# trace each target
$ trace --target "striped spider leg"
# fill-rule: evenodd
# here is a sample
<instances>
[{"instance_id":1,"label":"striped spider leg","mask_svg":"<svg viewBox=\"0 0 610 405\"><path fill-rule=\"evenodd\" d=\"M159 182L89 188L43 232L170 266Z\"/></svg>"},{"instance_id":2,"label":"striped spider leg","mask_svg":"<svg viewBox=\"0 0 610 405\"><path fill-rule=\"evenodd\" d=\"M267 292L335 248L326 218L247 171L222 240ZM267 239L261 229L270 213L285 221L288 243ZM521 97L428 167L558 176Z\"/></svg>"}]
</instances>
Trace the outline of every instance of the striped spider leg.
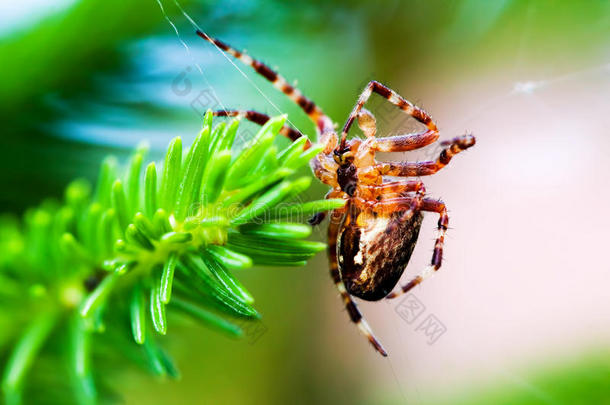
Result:
<instances>
[{"instance_id":1,"label":"striped spider leg","mask_svg":"<svg viewBox=\"0 0 610 405\"><path fill-rule=\"evenodd\" d=\"M337 136L335 132L335 126L331 119L311 100L305 96L300 90L289 84L285 78L263 63L219 40L211 37L202 31L197 30L196 34L246 65L250 66L259 74L272 83L274 87L286 95L306 113L308 117L315 125L317 138L320 143L325 146L324 153L329 154L337 144ZM313 172L322 182L332 187L336 186L336 166L331 157L320 154L310 162ZM245 111L232 110L228 111L214 111L215 116L228 116L244 118L259 125L264 125L269 119L268 115L251 110ZM280 132L293 141L303 135L298 131L285 125ZM312 145L308 139L303 149L307 149Z\"/></svg>"},{"instance_id":2,"label":"striped spider leg","mask_svg":"<svg viewBox=\"0 0 610 405\"><path fill-rule=\"evenodd\" d=\"M431 262L422 272L413 278L407 283L400 287L399 291L394 291L385 297L389 299L395 298L409 291L430 276L440 268L442 260L444 240L446 232L448 228L449 219L446 207L443 201L424 198L420 207L420 211L425 211L434 212L439 214L439 218L437 226L437 230L438 234L436 239Z\"/></svg>"},{"instance_id":3,"label":"striped spider leg","mask_svg":"<svg viewBox=\"0 0 610 405\"><path fill-rule=\"evenodd\" d=\"M303 110L316 126L316 131L319 135L329 132L334 132L334 125L330 118L311 100L304 96L298 89L291 85L280 75L265 64L261 62L217 39L211 37L201 31L197 30L196 34L207 41L213 44L225 52L231 55L244 64L250 66L259 74L272 83L274 87L278 89L285 94Z\"/></svg>"},{"instance_id":4,"label":"striped spider leg","mask_svg":"<svg viewBox=\"0 0 610 405\"><path fill-rule=\"evenodd\" d=\"M434 142L438 139L438 130L436 125L425 111L414 105L399 95L389 88L376 81L371 81L365 88L349 116L342 130L340 148L345 148L347 134L355 119L358 118L360 126L363 131L369 137L373 137L376 132L374 118L368 111L364 110L364 114L359 114L363 109L364 104L368 101L373 92L378 94L386 99L391 103L426 126L427 130L420 133L395 136L378 139L373 149L377 151L382 151L386 152L395 151L407 151L423 147Z\"/></svg>"},{"instance_id":5,"label":"striped spider leg","mask_svg":"<svg viewBox=\"0 0 610 405\"><path fill-rule=\"evenodd\" d=\"M267 115L256 111L248 110L241 111L235 110L219 110L213 112L213 116L224 117L232 117L245 119L258 125L263 126L271 118ZM281 134L292 141L296 140L304 135L299 131L285 124L280 131ZM312 145L308 138L304 148L307 149Z\"/></svg>"}]
</instances>

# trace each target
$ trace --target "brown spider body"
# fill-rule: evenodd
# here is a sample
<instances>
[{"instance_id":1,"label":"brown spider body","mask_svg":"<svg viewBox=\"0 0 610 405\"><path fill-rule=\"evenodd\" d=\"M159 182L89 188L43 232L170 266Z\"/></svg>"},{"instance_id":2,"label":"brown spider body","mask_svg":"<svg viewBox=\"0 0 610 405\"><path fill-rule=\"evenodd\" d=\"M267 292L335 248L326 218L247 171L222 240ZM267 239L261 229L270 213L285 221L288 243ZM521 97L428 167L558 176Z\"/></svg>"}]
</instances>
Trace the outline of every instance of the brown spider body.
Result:
<instances>
[{"instance_id":1,"label":"brown spider body","mask_svg":"<svg viewBox=\"0 0 610 405\"><path fill-rule=\"evenodd\" d=\"M437 126L425 111L411 103L389 88L376 81L370 81L360 96L338 137L332 120L318 106L266 65L198 30L198 35L252 68L263 76L299 106L315 124L319 143L325 147L310 163L314 173L319 180L332 188L326 198L341 198L346 200L345 206L332 212L328 229L328 251L330 274L341 296L350 318L379 353L386 356L386 352L372 333L353 300L351 295L370 301L396 297L410 290L439 269L442 262L443 247L449 220L445 204L441 201L427 197L421 176L432 175L447 165L455 155L476 144L473 135L463 135L441 143L444 148L435 160L420 162L378 162L375 158L376 152L403 152L418 149L436 142L439 136ZM362 107L374 92L426 127L420 132L378 138L374 115ZM437 236L430 265L396 291L392 292L402 275L415 247L425 211L438 214ZM253 111L215 111L216 116L242 117L262 126L270 119L267 115ZM348 132L355 121L365 135L364 139L347 139ZM280 132L292 140L305 136L296 129L286 126ZM314 225L324 220L324 214L318 214L309 222ZM305 150L312 144L306 142Z\"/></svg>"},{"instance_id":2,"label":"brown spider body","mask_svg":"<svg viewBox=\"0 0 610 405\"><path fill-rule=\"evenodd\" d=\"M340 152L335 160L338 186L348 197L344 216L339 226L337 240L337 248L338 271L348 293L364 300L375 301L385 298L396 286L406 267L416 244L423 217L421 212L409 212L407 206L400 210L385 212L375 212L370 201L381 201L382 199L408 197L405 193L393 193L388 189L383 195L375 196L374 187L383 183L381 174L362 171L358 172L358 167L367 167L375 162L369 143L355 139L347 142L343 155L349 157L342 163ZM366 129L372 125L371 116L367 115L361 117L359 124Z\"/></svg>"},{"instance_id":3,"label":"brown spider body","mask_svg":"<svg viewBox=\"0 0 610 405\"><path fill-rule=\"evenodd\" d=\"M394 288L401 277L415 247L423 219L423 215L419 212L412 214L409 219L404 219L405 212L398 211L383 215L375 215L356 208L350 209L339 229L337 248L338 261L341 278L348 292L352 295L368 301L375 301L385 298Z\"/></svg>"}]
</instances>

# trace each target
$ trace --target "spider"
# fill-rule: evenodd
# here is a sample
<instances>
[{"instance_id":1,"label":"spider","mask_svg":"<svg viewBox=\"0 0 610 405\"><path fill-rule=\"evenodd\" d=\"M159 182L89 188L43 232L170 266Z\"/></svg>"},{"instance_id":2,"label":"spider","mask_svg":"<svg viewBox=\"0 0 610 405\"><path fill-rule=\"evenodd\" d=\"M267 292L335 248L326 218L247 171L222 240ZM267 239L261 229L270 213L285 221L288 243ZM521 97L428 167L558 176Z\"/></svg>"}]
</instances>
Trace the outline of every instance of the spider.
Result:
<instances>
[{"instance_id":1,"label":"spider","mask_svg":"<svg viewBox=\"0 0 610 405\"><path fill-rule=\"evenodd\" d=\"M376 162L375 152L401 152L415 150L436 142L439 136L437 126L427 113L378 81L370 81L360 95L339 136L332 121L317 105L265 64L198 30L197 35L254 69L297 104L315 124L318 139L325 149L309 162L314 173L319 180L332 188L325 198L343 198L346 202L344 207L332 211L328 231L328 252L331 276L341 296L349 316L361 332L381 355L387 356L387 352L372 332L351 296L370 301L376 301L386 298L394 298L409 291L441 267L444 240L449 220L445 204L440 200L428 198L420 176L432 175L447 165L453 156L475 145L475 138L468 134L440 143L443 148L436 160L420 162ZM373 114L363 107L374 92L425 126L421 132L385 137L376 137L376 122ZM437 236L430 264L419 274L393 292L414 250L422 223L422 212L432 212L438 214ZM262 126L270 117L255 111L214 111L215 116L241 117ZM347 139L348 132L356 120L366 139ZM286 125L280 132L292 140L305 135ZM320 212L309 221L313 225L319 224L326 216ZM305 148L311 145L308 141Z\"/></svg>"}]
</instances>

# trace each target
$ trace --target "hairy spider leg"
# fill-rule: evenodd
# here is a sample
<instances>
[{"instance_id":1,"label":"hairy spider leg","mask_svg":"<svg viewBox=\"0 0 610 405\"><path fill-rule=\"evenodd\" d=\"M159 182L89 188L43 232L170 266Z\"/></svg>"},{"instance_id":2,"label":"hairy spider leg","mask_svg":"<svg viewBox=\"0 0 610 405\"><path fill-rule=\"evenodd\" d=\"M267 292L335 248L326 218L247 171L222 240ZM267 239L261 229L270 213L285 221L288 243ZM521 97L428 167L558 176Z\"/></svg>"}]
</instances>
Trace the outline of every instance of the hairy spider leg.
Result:
<instances>
[{"instance_id":1,"label":"hairy spider leg","mask_svg":"<svg viewBox=\"0 0 610 405\"><path fill-rule=\"evenodd\" d=\"M438 235L436 239L432 259L430 265L425 268L422 272L400 288L400 289L389 294L386 298L390 299L395 298L409 291L413 288L421 283L435 272L441 267L445 235L448 228L449 219L446 207L442 201L425 198L424 197L419 208L422 211L434 212L439 214L439 219L437 227L437 231Z\"/></svg>"},{"instance_id":2,"label":"hairy spider leg","mask_svg":"<svg viewBox=\"0 0 610 405\"><path fill-rule=\"evenodd\" d=\"M347 291L343 282L338 268L337 253L337 242L338 232L343 220L347 208L342 208L333 211L331 215L331 220L328 229L328 251L330 267L330 273L336 287L340 293L345 306L351 320L355 323L359 330L368 340L377 351L383 356L387 356L387 353L380 343L373 334L368 324L360 312L357 306Z\"/></svg>"},{"instance_id":3,"label":"hairy spider leg","mask_svg":"<svg viewBox=\"0 0 610 405\"><path fill-rule=\"evenodd\" d=\"M207 41L215 45L224 51L228 53L246 65L250 66L259 74L272 83L274 87L278 89L286 95L302 109L315 124L318 135L328 132L334 132L334 126L331 119L311 100L305 96L300 90L291 85L280 75L268 66L244 53L217 39L213 38L201 31L197 29L196 34Z\"/></svg>"},{"instance_id":4,"label":"hairy spider leg","mask_svg":"<svg viewBox=\"0 0 610 405\"><path fill-rule=\"evenodd\" d=\"M476 141L473 135L465 135L455 138L450 141L444 142L443 144L449 145L441 151L439 156L435 161L415 162L386 162L378 163L374 168L380 175L395 176L413 177L431 175L435 173L447 165L455 155L473 146Z\"/></svg>"},{"instance_id":5,"label":"hairy spider leg","mask_svg":"<svg viewBox=\"0 0 610 405\"><path fill-rule=\"evenodd\" d=\"M374 92L385 98L390 102L423 124L429 129L425 132L420 134L414 134L424 138L430 143L434 142L438 136L438 130L436 125L425 111L414 105L389 88L376 81L370 81L361 94L357 102L349 116L343 128L341 136L340 149L344 149L348 131L371 95ZM409 143L408 139L409 135L404 135L403 142ZM401 144L400 139L393 142L389 140L390 144L395 143ZM380 147L384 147L383 141ZM426 146L425 145L418 146L416 147Z\"/></svg>"},{"instance_id":6,"label":"hairy spider leg","mask_svg":"<svg viewBox=\"0 0 610 405\"><path fill-rule=\"evenodd\" d=\"M357 195L368 200L382 200L400 197L404 193L415 192L421 196L425 195L425 188L424 183L420 180L401 180L397 181L393 181L375 185L363 184L357 186Z\"/></svg>"},{"instance_id":7,"label":"hairy spider leg","mask_svg":"<svg viewBox=\"0 0 610 405\"><path fill-rule=\"evenodd\" d=\"M436 125L432 122L433 129L429 128L425 131L386 137L382 137L376 138L375 135L377 131L376 124L376 120L373 114L363 107L357 114L358 125L369 140L363 146L377 152L403 152L418 149L428 145L436 141L439 135Z\"/></svg>"},{"instance_id":8,"label":"hairy spider leg","mask_svg":"<svg viewBox=\"0 0 610 405\"><path fill-rule=\"evenodd\" d=\"M213 116L224 117L233 117L242 118L262 126L271 118L267 115L253 110L219 110L213 112ZM281 128L280 133L292 141L296 140L304 135L299 131L287 125L285 125ZM308 149L311 147L311 143L308 138L303 149Z\"/></svg>"},{"instance_id":9,"label":"hairy spider leg","mask_svg":"<svg viewBox=\"0 0 610 405\"><path fill-rule=\"evenodd\" d=\"M422 194L417 193L417 194L410 196L403 196L390 198L378 201L377 199L372 200L356 196L350 198L351 203L356 205L362 212L374 213L376 215L390 215L396 212L402 211L406 214L402 217L408 219L414 213L421 210L424 199Z\"/></svg>"},{"instance_id":10,"label":"hairy spider leg","mask_svg":"<svg viewBox=\"0 0 610 405\"><path fill-rule=\"evenodd\" d=\"M337 137L334 130L334 125L332 121L316 104L301 93L298 89L291 85L280 75L265 64L261 62L217 39L213 38L201 31L197 30L197 35L228 53L245 64L252 67L255 71L271 82L274 86L285 94L301 108L315 124L318 141L326 147L324 151L327 155L334 148L337 142ZM329 164L317 158L311 160L311 166L315 174L321 181L334 187L334 184L328 183L329 176L327 172ZM288 129L282 130L289 135L296 135ZM251 114L251 118L260 119L260 117L255 117Z\"/></svg>"}]
</instances>

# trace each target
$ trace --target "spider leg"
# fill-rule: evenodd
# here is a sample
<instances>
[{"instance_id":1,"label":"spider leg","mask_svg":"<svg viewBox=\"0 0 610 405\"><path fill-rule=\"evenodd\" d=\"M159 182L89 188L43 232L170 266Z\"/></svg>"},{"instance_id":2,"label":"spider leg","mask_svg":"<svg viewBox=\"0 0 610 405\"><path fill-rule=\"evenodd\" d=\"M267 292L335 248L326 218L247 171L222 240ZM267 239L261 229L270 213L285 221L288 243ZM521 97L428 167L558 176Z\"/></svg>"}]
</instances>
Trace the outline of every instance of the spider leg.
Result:
<instances>
[{"instance_id":1,"label":"spider leg","mask_svg":"<svg viewBox=\"0 0 610 405\"><path fill-rule=\"evenodd\" d=\"M426 130L428 131L385 137L376 139L372 147L375 152L404 152L418 149L433 143L437 140L439 136L438 131L434 130Z\"/></svg>"},{"instance_id":2,"label":"spider leg","mask_svg":"<svg viewBox=\"0 0 610 405\"><path fill-rule=\"evenodd\" d=\"M320 224L325 219L326 215L326 213L324 212L319 212L317 213L316 213L307 221L309 225L314 226L316 226Z\"/></svg>"},{"instance_id":3,"label":"spider leg","mask_svg":"<svg viewBox=\"0 0 610 405\"><path fill-rule=\"evenodd\" d=\"M441 151L439 156L435 161L415 162L387 162L379 163L373 167L379 174L389 176L400 176L413 177L431 175L435 173L444 167L449 163L453 156L467 149L475 144L476 140L472 135L466 135L454 138L453 140L442 143L447 146Z\"/></svg>"},{"instance_id":4,"label":"spider leg","mask_svg":"<svg viewBox=\"0 0 610 405\"><path fill-rule=\"evenodd\" d=\"M429 129L426 132L438 133L436 125L425 111L414 105L389 88L376 81L371 81L365 88L349 116L342 130L340 147L344 150L347 134L354 121L358 116L364 105L371 95L374 92L385 98L390 102L423 124ZM366 114L360 114L362 117L360 120L366 119Z\"/></svg>"},{"instance_id":5,"label":"spider leg","mask_svg":"<svg viewBox=\"0 0 610 405\"><path fill-rule=\"evenodd\" d=\"M319 134L327 132L334 132L334 126L330 118L312 101L303 95L298 89L291 85L280 75L265 64L217 39L212 38L205 33L197 30L196 34L205 40L213 44L225 52L231 55L246 65L250 66L258 73L272 83L274 87L278 89L286 95L302 109L314 123Z\"/></svg>"},{"instance_id":6,"label":"spider leg","mask_svg":"<svg viewBox=\"0 0 610 405\"><path fill-rule=\"evenodd\" d=\"M337 242L338 232L342 222L346 208L342 208L333 211L331 215L331 220L328 229L328 250L330 266L330 273L336 287L339 291L351 320L355 323L360 331L368 340L379 353L385 357L387 353L384 349L381 344L374 336L369 326L363 317L344 285L338 268L337 251Z\"/></svg>"},{"instance_id":7,"label":"spider leg","mask_svg":"<svg viewBox=\"0 0 610 405\"><path fill-rule=\"evenodd\" d=\"M311 226L315 226L320 224L325 218L326 216L326 212L319 212L315 214L308 220L308 222ZM338 198L345 198L345 193L343 192L339 189L334 189L332 190L331 190L326 194L325 199Z\"/></svg>"},{"instance_id":8,"label":"spider leg","mask_svg":"<svg viewBox=\"0 0 610 405\"><path fill-rule=\"evenodd\" d=\"M372 113L364 108L357 113L358 125L367 138L372 138L366 146L376 152L400 152L409 151L423 147L435 142L438 138L439 134L434 123L426 131L379 138L374 138L377 131L375 118Z\"/></svg>"},{"instance_id":9,"label":"spider leg","mask_svg":"<svg viewBox=\"0 0 610 405\"><path fill-rule=\"evenodd\" d=\"M356 205L361 211L384 215L391 214L398 211L404 212L403 218L408 218L421 209L424 198L422 192L417 192L416 194L407 196L402 195L394 195L389 198L380 200L364 198L355 194L351 199L352 203Z\"/></svg>"},{"instance_id":10,"label":"spider leg","mask_svg":"<svg viewBox=\"0 0 610 405\"><path fill-rule=\"evenodd\" d=\"M261 126L265 124L270 118L268 115L256 111L248 110L241 111L239 110L219 110L213 112L213 116L224 117L236 117L245 119ZM305 135L299 131L286 125L281 128L280 133L292 141L294 141ZM307 140L304 149L308 149L311 145L311 141Z\"/></svg>"},{"instance_id":11,"label":"spider leg","mask_svg":"<svg viewBox=\"0 0 610 405\"><path fill-rule=\"evenodd\" d=\"M400 288L400 290L390 293L386 298L390 299L395 298L409 291L416 286L421 283L435 272L441 267L444 241L449 219L445 205L442 201L424 198L420 207L421 211L435 212L439 214L438 229L437 227L438 234L435 245L431 262L429 266L425 268L422 272Z\"/></svg>"},{"instance_id":12,"label":"spider leg","mask_svg":"<svg viewBox=\"0 0 610 405\"><path fill-rule=\"evenodd\" d=\"M399 180L375 185L363 184L359 185L357 195L371 201L375 200L382 201L377 198L390 199L401 197L402 193L415 192L422 197L425 193L425 188L424 183L420 180Z\"/></svg>"},{"instance_id":13,"label":"spider leg","mask_svg":"<svg viewBox=\"0 0 610 405\"><path fill-rule=\"evenodd\" d=\"M336 171L337 169L337 165L333 159L323 154L319 154L310 160L310 166L314 173L317 178L323 183L328 185L333 188L338 188L337 175Z\"/></svg>"}]
</instances>

